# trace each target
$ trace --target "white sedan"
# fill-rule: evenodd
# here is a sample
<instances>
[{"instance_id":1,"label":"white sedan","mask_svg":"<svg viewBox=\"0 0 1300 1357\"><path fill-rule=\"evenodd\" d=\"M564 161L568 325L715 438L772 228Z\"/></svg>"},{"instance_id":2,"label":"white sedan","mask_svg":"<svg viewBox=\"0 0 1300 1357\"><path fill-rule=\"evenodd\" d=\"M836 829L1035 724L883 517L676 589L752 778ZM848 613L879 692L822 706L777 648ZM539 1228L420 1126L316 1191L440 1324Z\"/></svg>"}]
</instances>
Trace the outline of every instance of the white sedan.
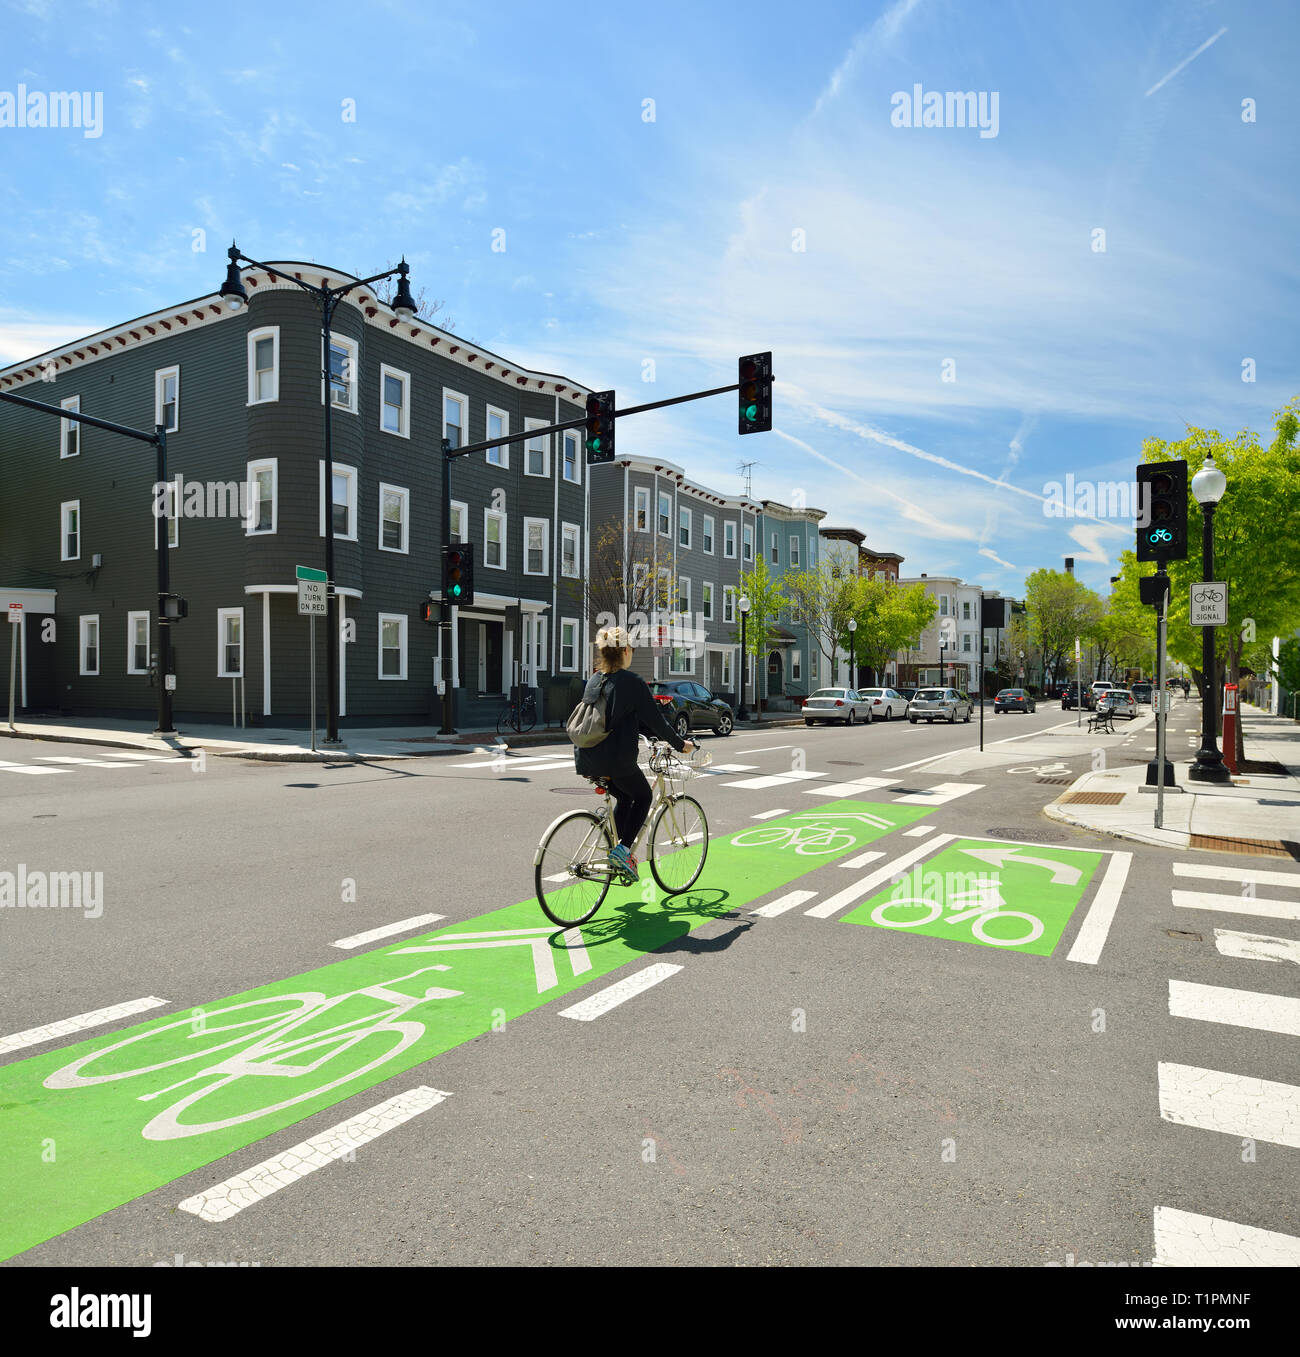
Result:
<instances>
[{"instance_id":1,"label":"white sedan","mask_svg":"<svg viewBox=\"0 0 1300 1357\"><path fill-rule=\"evenodd\" d=\"M887 687L875 687L858 690L860 696L871 703L874 715L888 721L896 717L906 717L908 709L908 700L895 690Z\"/></svg>"},{"instance_id":2,"label":"white sedan","mask_svg":"<svg viewBox=\"0 0 1300 1357\"><path fill-rule=\"evenodd\" d=\"M803 708L805 724L810 727L817 721L838 722L851 726L859 720L869 724L873 720L872 703L855 690L837 687L818 689L806 699Z\"/></svg>"}]
</instances>

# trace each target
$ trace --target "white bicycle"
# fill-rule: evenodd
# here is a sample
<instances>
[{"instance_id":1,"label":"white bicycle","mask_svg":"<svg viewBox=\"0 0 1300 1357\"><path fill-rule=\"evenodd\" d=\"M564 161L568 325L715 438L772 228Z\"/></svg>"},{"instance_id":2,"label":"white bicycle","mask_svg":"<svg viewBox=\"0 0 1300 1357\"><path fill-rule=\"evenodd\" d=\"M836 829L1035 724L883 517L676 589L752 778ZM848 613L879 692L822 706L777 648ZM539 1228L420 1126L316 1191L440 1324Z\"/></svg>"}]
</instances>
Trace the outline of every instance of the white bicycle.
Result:
<instances>
[{"instance_id":1,"label":"white bicycle","mask_svg":"<svg viewBox=\"0 0 1300 1357\"><path fill-rule=\"evenodd\" d=\"M1043 933L1044 925L1037 916L1002 908L1005 903L996 885L988 885L954 895L948 905L958 907L944 918L944 922L953 925L971 921L973 936L989 945L1005 947L1023 945L1037 940ZM945 904L929 898L912 896L892 898L876 907L871 916L873 922L888 928L914 928L930 923L945 914ZM1029 925L1028 931L1017 937L992 936L984 927L993 920L1018 919ZM901 919L890 917L890 910L922 908L925 913Z\"/></svg>"}]
</instances>

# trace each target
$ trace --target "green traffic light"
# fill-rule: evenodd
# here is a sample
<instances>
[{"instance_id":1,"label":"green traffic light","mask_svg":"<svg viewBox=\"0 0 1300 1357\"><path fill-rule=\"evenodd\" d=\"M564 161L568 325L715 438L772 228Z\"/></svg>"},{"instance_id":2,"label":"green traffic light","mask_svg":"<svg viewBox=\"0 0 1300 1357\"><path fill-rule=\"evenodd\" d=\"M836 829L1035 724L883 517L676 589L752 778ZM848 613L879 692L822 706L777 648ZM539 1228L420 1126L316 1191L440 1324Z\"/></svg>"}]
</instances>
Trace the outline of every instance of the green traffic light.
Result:
<instances>
[{"instance_id":1,"label":"green traffic light","mask_svg":"<svg viewBox=\"0 0 1300 1357\"><path fill-rule=\"evenodd\" d=\"M601 447L601 439L598 437L591 439L590 445L593 451L599 451Z\"/></svg>"},{"instance_id":2,"label":"green traffic light","mask_svg":"<svg viewBox=\"0 0 1300 1357\"><path fill-rule=\"evenodd\" d=\"M758 415L758 408L757 404L751 404L745 407L744 416L748 422L756 422Z\"/></svg>"},{"instance_id":3,"label":"green traffic light","mask_svg":"<svg viewBox=\"0 0 1300 1357\"><path fill-rule=\"evenodd\" d=\"M457 584L452 586L450 591L452 596L455 598L459 597L461 593L461 586Z\"/></svg>"}]
</instances>

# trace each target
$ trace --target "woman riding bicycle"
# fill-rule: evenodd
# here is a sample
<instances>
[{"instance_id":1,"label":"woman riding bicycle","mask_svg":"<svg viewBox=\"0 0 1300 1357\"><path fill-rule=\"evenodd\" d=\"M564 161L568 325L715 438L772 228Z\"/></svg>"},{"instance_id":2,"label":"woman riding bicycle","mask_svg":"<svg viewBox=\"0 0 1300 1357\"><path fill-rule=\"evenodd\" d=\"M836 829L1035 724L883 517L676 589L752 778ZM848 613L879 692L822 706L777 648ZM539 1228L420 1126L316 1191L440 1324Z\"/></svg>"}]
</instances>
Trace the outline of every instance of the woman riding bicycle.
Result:
<instances>
[{"instance_id":1,"label":"woman riding bicycle","mask_svg":"<svg viewBox=\"0 0 1300 1357\"><path fill-rule=\"evenodd\" d=\"M671 744L680 753L695 749L693 741L683 741L667 721L644 680L629 669L634 654L627 631L621 627L602 628L596 635L597 673L588 680L583 700L594 705L604 695L608 736L594 746L575 748L576 771L584 777L605 779L614 798L614 819L619 841L610 855L611 862L632 882L638 879L637 863L631 852L652 803L652 789L638 765L638 735L642 732Z\"/></svg>"}]
</instances>

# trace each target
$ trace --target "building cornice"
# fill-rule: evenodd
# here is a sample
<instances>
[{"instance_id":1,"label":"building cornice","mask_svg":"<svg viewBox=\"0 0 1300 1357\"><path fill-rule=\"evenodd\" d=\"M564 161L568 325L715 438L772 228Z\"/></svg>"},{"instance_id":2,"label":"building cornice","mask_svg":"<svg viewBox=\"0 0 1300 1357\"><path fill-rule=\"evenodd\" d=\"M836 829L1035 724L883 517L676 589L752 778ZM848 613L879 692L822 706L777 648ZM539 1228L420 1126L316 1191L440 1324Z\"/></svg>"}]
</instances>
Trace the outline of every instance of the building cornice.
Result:
<instances>
[{"instance_id":1,"label":"building cornice","mask_svg":"<svg viewBox=\"0 0 1300 1357\"><path fill-rule=\"evenodd\" d=\"M615 459L613 466L671 479L678 489L714 506L756 513L762 512L762 503L746 497L725 497L708 488L688 480L683 469L663 459L632 456L620 456Z\"/></svg>"}]
</instances>

